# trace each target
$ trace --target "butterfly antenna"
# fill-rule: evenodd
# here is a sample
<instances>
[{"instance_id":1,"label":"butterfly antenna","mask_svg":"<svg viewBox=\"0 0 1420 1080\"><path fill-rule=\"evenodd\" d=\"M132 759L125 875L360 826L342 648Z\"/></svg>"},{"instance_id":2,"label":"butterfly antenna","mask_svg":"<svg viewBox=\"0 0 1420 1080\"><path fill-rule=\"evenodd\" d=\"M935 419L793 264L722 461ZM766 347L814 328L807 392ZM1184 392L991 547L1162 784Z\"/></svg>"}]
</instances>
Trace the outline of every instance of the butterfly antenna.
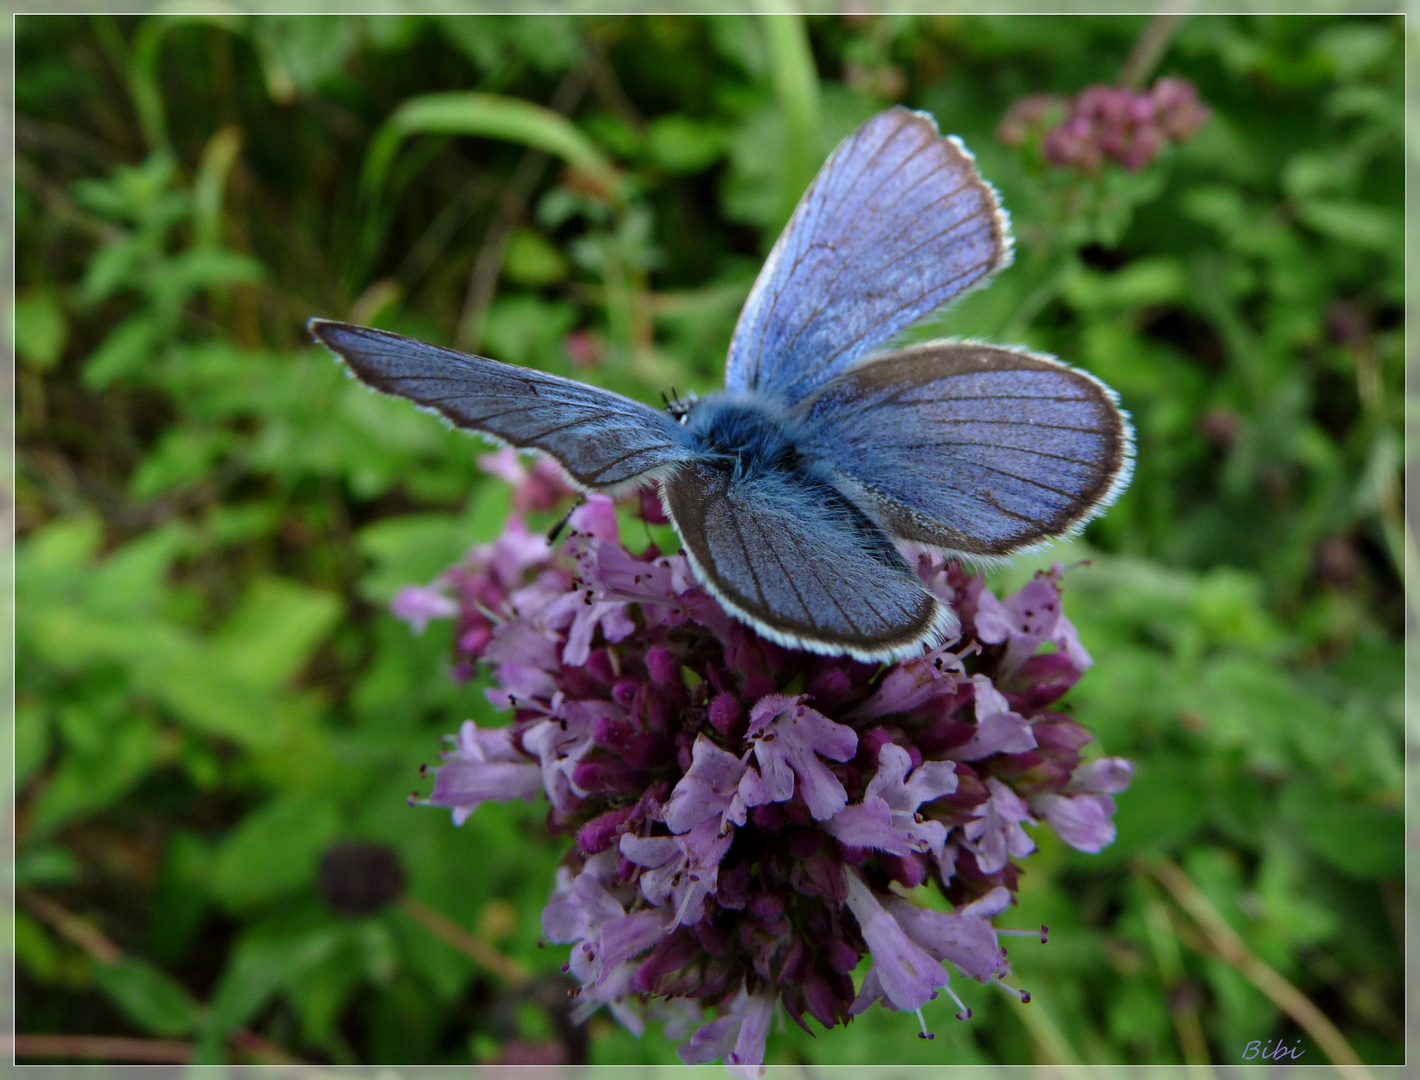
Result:
<instances>
[{"instance_id":1,"label":"butterfly antenna","mask_svg":"<svg viewBox=\"0 0 1420 1080\"><path fill-rule=\"evenodd\" d=\"M573 513L586 502L586 498L583 494L567 512L549 531L546 538L549 545L553 545L567 525Z\"/></svg>"}]
</instances>

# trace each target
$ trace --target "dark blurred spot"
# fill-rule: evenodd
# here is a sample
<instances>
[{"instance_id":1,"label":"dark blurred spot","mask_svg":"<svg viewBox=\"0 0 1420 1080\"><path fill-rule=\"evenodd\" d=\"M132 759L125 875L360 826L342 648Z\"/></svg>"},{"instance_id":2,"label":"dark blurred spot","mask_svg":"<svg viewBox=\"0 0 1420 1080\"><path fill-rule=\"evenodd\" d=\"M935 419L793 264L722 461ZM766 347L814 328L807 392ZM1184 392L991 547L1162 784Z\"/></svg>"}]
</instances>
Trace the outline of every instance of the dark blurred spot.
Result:
<instances>
[{"instance_id":1,"label":"dark blurred spot","mask_svg":"<svg viewBox=\"0 0 1420 1080\"><path fill-rule=\"evenodd\" d=\"M1315 420L1333 438L1343 440L1349 434L1360 415L1361 406L1353 373L1340 371L1330 368L1322 368L1315 374L1315 386L1312 412Z\"/></svg>"},{"instance_id":2,"label":"dark blurred spot","mask_svg":"<svg viewBox=\"0 0 1420 1080\"><path fill-rule=\"evenodd\" d=\"M1348 591L1355 586L1364 568L1364 560L1354 541L1346 536L1333 536L1320 541L1312 555L1315 571L1322 582L1339 590Z\"/></svg>"},{"instance_id":3,"label":"dark blurred spot","mask_svg":"<svg viewBox=\"0 0 1420 1080\"><path fill-rule=\"evenodd\" d=\"M1180 712L1178 719L1180 726L1189 732L1200 733L1207 729L1207 721L1202 715L1192 710L1185 709Z\"/></svg>"},{"instance_id":4,"label":"dark blurred spot","mask_svg":"<svg viewBox=\"0 0 1420 1080\"><path fill-rule=\"evenodd\" d=\"M1281 466L1269 465L1259 470L1258 479L1264 493L1274 506L1282 507L1290 503L1292 498L1292 485L1286 471Z\"/></svg>"},{"instance_id":5,"label":"dark blurred spot","mask_svg":"<svg viewBox=\"0 0 1420 1080\"><path fill-rule=\"evenodd\" d=\"M1243 421L1239 414L1225 407L1214 407L1205 412L1196 419L1196 429L1217 450L1226 451L1233 445L1240 433Z\"/></svg>"},{"instance_id":6,"label":"dark blurred spot","mask_svg":"<svg viewBox=\"0 0 1420 1080\"><path fill-rule=\"evenodd\" d=\"M844 67L844 79L856 92L885 101L896 101L901 99L907 90L907 76L901 69L890 64L869 66L850 61Z\"/></svg>"},{"instance_id":7,"label":"dark blurred spot","mask_svg":"<svg viewBox=\"0 0 1420 1080\"><path fill-rule=\"evenodd\" d=\"M405 887L405 874L397 853L386 846L353 841L336 843L325 852L321 860L318 877L318 891L329 906L340 915L353 918L373 915L400 897Z\"/></svg>"},{"instance_id":8,"label":"dark blurred spot","mask_svg":"<svg viewBox=\"0 0 1420 1080\"><path fill-rule=\"evenodd\" d=\"M1141 326L1146 335L1174 344L1201 366L1209 370L1221 370L1226 364L1226 352L1222 342L1211 324L1191 313L1174 308L1167 308L1147 317Z\"/></svg>"},{"instance_id":9,"label":"dark blurred spot","mask_svg":"<svg viewBox=\"0 0 1420 1080\"><path fill-rule=\"evenodd\" d=\"M1198 981L1192 978L1185 978L1172 988L1169 995L1171 1009L1197 1009L1203 1004L1204 996Z\"/></svg>"},{"instance_id":10,"label":"dark blurred spot","mask_svg":"<svg viewBox=\"0 0 1420 1080\"><path fill-rule=\"evenodd\" d=\"M1384 333L1398 328L1404 323L1405 313L1404 305L1393 303L1381 303L1372 311L1370 321L1373 332Z\"/></svg>"},{"instance_id":11,"label":"dark blurred spot","mask_svg":"<svg viewBox=\"0 0 1420 1080\"><path fill-rule=\"evenodd\" d=\"M1369 321L1364 311L1354 302L1338 301L1331 304L1326 311L1324 323L1327 336L1335 343L1346 345L1359 343L1365 339L1369 331Z\"/></svg>"},{"instance_id":12,"label":"dark blurred spot","mask_svg":"<svg viewBox=\"0 0 1420 1080\"><path fill-rule=\"evenodd\" d=\"M1107 248L1097 243L1092 243L1081 249L1080 256L1083 263L1092 268L1108 272L1117 271L1127 264L1129 260L1127 256L1116 250Z\"/></svg>"}]
</instances>

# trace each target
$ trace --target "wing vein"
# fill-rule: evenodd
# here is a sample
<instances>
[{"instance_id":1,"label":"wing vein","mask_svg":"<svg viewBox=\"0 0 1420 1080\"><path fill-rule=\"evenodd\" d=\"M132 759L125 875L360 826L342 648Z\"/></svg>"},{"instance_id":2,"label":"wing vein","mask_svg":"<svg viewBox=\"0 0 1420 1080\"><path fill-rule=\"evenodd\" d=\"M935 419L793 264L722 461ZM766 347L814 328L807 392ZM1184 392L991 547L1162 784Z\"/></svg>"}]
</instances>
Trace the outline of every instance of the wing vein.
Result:
<instances>
[{"instance_id":1,"label":"wing vein","mask_svg":"<svg viewBox=\"0 0 1420 1080\"><path fill-rule=\"evenodd\" d=\"M1089 467L1098 467L1099 462L1080 459L1043 450L1006 446L995 443L977 440L940 440L925 442L894 444L893 450L926 450L946 446L978 446L1048 458Z\"/></svg>"}]
</instances>

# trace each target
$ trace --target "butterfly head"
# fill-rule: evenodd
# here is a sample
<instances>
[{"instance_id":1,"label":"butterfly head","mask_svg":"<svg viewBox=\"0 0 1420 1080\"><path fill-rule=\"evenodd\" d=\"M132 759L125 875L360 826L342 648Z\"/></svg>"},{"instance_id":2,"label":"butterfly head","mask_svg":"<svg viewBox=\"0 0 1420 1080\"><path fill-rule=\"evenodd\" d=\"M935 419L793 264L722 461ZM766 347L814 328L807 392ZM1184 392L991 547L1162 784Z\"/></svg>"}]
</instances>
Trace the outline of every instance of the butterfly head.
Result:
<instances>
[{"instance_id":1,"label":"butterfly head","mask_svg":"<svg viewBox=\"0 0 1420 1080\"><path fill-rule=\"evenodd\" d=\"M677 395L673 385L668 394L663 391L662 395L666 411L678 422L683 425L687 423L688 417L700 398L692 391L682 397Z\"/></svg>"}]
</instances>

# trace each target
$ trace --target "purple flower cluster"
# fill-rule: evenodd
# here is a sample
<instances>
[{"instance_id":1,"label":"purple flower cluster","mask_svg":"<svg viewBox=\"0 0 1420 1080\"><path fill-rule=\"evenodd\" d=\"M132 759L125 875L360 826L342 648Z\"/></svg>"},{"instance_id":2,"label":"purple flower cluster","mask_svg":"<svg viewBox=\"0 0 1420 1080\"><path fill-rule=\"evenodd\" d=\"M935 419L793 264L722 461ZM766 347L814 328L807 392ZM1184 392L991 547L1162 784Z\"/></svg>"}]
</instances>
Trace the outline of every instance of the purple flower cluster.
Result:
<instances>
[{"instance_id":1,"label":"purple flower cluster","mask_svg":"<svg viewBox=\"0 0 1420 1080\"><path fill-rule=\"evenodd\" d=\"M919 557L922 580L953 606L962 624L960 640L891 667L800 652L771 643L729 616L695 583L683 556L629 551L620 541L612 502L594 494L571 515L569 540L557 551L515 515L495 544L477 548L429 587L406 588L393 607L417 628L436 618L456 618L457 673L464 677L476 659L493 669L489 700L513 716L504 728L465 722L436 773L429 804L451 808L460 823L485 800L547 797L550 828L576 837L542 920L547 939L570 945L581 1018L604 1006L635 1032L654 1018L689 1036L679 1053L687 1064L723 1059L738 1075L758 1075L776 1006L807 1030L806 1013L831 1029L877 1002L916 1013L943 989L953 998L949 968L986 983L1010 971L992 920L1011 905L1020 860L1036 847L1023 825L1047 824L1076 849L1096 853L1114 838L1112 794L1127 786L1132 766L1118 758L1081 759L1091 733L1052 707L1092 662L1061 610L1059 566L1001 600L955 563ZM857 987L852 976L866 955L872 963Z\"/></svg>"},{"instance_id":2,"label":"purple flower cluster","mask_svg":"<svg viewBox=\"0 0 1420 1080\"><path fill-rule=\"evenodd\" d=\"M1134 172L1146 166L1168 143L1181 143L1192 137L1208 119L1210 110L1200 102L1196 88L1185 80L1169 77L1157 80L1149 91L1141 92L1100 84L1092 85L1070 100L1048 95L1030 95L1015 102L997 129L997 137L1007 145L1020 146L1043 132L1042 152L1049 163L1095 173L1107 161L1113 161Z\"/></svg>"}]
</instances>

